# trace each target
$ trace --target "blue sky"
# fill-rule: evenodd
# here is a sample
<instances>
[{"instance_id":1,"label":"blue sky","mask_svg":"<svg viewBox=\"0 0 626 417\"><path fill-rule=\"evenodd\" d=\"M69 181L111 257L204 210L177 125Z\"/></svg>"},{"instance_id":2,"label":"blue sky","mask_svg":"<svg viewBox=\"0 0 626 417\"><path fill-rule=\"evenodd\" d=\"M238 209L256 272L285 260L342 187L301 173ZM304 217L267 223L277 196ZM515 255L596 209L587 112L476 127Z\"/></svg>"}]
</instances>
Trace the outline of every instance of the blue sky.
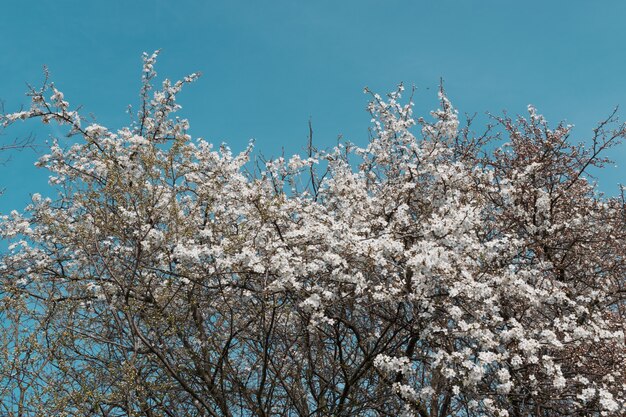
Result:
<instances>
[{"instance_id":1,"label":"blue sky","mask_svg":"<svg viewBox=\"0 0 626 417\"><path fill-rule=\"evenodd\" d=\"M240 150L254 137L257 150L267 156L301 151L306 143L308 118L312 119L318 147L334 145L339 135L358 144L366 143L369 123L363 86L384 94L400 82L417 87L416 107L421 113L437 106L436 88L441 76L452 102L462 112L523 114L530 102L553 123L565 119L576 126L573 139L587 139L594 124L621 103L620 115L626 120L625 1L459 1L381 0L328 1L264 0L196 1L135 0L131 1L7 0L0 5L0 26L3 30L0 64L0 96L9 112L27 103L25 83L40 84L43 64L49 67L53 80L70 102L97 116L98 122L115 129L127 122L126 106L137 103L142 51L163 50L157 68L160 76L175 78L200 70L204 76L181 95L182 115L191 121L192 134ZM0 211L23 206L32 192L43 191L46 175L31 166L37 154L25 151L3 167L0 185L7 191L0 201ZM617 182L624 182L626 144L610 153L619 166L605 169L599 176L600 188L610 194L617 193ZM29 123L5 132L2 141L33 132L41 142L54 133Z\"/></svg>"}]
</instances>

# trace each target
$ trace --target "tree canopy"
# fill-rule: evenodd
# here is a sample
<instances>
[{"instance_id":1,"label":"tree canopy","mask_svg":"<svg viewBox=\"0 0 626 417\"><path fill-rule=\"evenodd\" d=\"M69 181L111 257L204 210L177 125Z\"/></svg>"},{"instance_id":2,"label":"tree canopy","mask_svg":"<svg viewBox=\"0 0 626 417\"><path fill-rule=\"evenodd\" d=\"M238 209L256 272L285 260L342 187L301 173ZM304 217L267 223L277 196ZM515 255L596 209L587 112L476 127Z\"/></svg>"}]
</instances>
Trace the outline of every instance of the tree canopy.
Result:
<instances>
[{"instance_id":1,"label":"tree canopy","mask_svg":"<svg viewBox=\"0 0 626 417\"><path fill-rule=\"evenodd\" d=\"M571 125L552 126L531 106L526 117L492 117L492 123L476 134L470 119L464 124L441 88L439 109L416 119L402 86L385 97L370 92L371 139L365 148L344 142L329 150L316 150L310 142L307 154L269 160L254 157L252 146L239 154L188 135L189 121L176 116L178 94L196 75L155 87L155 54L144 56L140 105L130 126L114 129L86 121L51 82L30 91L31 105L26 110L1 116L5 128L25 118L66 126L72 139L57 138L37 165L50 171L50 190L34 195L30 206L1 217L0 234L11 243L0 263L0 414L8 416L420 416L617 416L626 414L625 344L626 205L623 196L607 197L598 192L587 170L607 163L602 152L625 136L626 130L614 114L598 125L587 145L570 143Z\"/></svg>"}]
</instances>

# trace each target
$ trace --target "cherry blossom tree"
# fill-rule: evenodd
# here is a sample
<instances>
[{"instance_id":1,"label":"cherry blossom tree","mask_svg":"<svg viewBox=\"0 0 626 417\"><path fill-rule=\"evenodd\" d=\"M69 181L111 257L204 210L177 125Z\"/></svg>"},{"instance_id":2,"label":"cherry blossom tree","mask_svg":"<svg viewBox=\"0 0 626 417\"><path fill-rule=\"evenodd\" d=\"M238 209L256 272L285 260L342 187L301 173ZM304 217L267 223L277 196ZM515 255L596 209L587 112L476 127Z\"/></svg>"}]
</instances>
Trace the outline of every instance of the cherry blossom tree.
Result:
<instances>
[{"instance_id":1,"label":"cherry blossom tree","mask_svg":"<svg viewBox=\"0 0 626 417\"><path fill-rule=\"evenodd\" d=\"M69 138L58 138L37 165L50 171L50 189L33 196L31 205L1 217L0 234L11 243L0 264L0 391L2 416L420 416L617 416L626 414L625 283L626 261L626 207L624 198L600 195L588 171L607 162L602 152L620 141L626 131L613 114L596 128L588 145L570 143L570 125L551 127L531 106L526 118L495 117L482 134L473 133L471 120L461 128L457 113L441 89L439 109L426 118L413 118L411 101L402 102L403 87L383 98L371 92L372 138L365 148L346 143L322 152L309 147L308 155L264 161L254 157L252 146L240 154L188 135L189 122L177 116L176 96L197 74L155 88L155 54L144 56L140 107L131 125L113 130L82 118L52 82L30 91L31 105L27 110L1 116L5 128L25 118L67 126Z\"/></svg>"}]
</instances>

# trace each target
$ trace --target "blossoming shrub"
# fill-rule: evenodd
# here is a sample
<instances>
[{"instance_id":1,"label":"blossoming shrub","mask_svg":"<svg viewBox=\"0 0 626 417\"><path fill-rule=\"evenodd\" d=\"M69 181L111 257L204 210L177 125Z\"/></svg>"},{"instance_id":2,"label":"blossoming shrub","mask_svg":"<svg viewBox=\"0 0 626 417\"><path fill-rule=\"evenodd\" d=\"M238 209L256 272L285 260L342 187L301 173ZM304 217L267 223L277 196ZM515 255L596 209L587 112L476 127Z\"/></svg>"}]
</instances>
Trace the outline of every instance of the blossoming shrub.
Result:
<instances>
[{"instance_id":1,"label":"blossoming shrub","mask_svg":"<svg viewBox=\"0 0 626 417\"><path fill-rule=\"evenodd\" d=\"M254 165L251 148L238 155L188 135L188 121L177 117L176 94L197 75L153 89L156 54L144 57L141 108L132 124L117 130L86 122L51 83L31 92L31 108L1 117L5 127L23 118L67 125L74 142L55 141L37 165L51 172L49 198L34 193L30 206L2 217L0 232L11 244L0 265L1 322L0 392L3 416L159 416L617 416L626 414L626 352L624 345L626 218L624 198L607 198L597 192L586 171L607 162L600 154L626 133L612 115L595 130L589 147L569 143L570 125L553 128L530 106L528 118L497 118L482 136L460 127L456 111L441 90L441 105L429 121L412 117L412 103L401 103L402 87L385 98L371 93L372 139L364 149L351 144ZM498 137L507 142L496 148Z\"/></svg>"}]
</instances>

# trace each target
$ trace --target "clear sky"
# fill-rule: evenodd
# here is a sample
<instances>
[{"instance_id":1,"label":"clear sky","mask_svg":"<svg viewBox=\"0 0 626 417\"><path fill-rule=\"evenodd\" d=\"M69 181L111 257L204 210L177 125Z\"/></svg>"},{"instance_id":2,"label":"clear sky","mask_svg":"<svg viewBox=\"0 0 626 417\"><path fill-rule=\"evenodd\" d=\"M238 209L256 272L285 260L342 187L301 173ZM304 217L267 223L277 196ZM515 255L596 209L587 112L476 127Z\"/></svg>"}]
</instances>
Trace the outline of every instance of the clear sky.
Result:
<instances>
[{"instance_id":1,"label":"clear sky","mask_svg":"<svg viewBox=\"0 0 626 417\"><path fill-rule=\"evenodd\" d=\"M142 51L163 50L157 68L160 76L175 78L200 70L204 76L181 96L182 115L190 120L193 134L218 143L225 141L235 150L240 150L254 137L257 150L267 156L301 151L306 144L307 120L312 117L317 146L332 146L339 135L357 144L366 144L369 123L363 86L384 94L400 82L417 87L416 108L422 112L436 107L436 87L443 76L448 94L460 112L524 114L530 102L554 124L562 119L577 126L572 137L581 140L589 137L591 128L617 105L622 105L621 116L626 120L626 2L622 0L587 1L419 0L320 0L308 1L286 0L176 0L77 1L63 0L3 0L0 4L1 49L0 62L0 96L8 112L27 104L25 83L40 84L43 64L48 65L53 80L70 102L97 116L98 122L114 129L127 122L126 106L137 103ZM7 192L0 199L0 212L24 204L30 193L41 191L47 174L34 170L35 153L27 152L16 156L2 168L0 184ZM610 153L619 166L608 168L599 176L600 188L610 194L617 193L617 182L625 182L626 144ZM52 133L32 123L6 131L2 141L33 131L41 143Z\"/></svg>"}]
</instances>

